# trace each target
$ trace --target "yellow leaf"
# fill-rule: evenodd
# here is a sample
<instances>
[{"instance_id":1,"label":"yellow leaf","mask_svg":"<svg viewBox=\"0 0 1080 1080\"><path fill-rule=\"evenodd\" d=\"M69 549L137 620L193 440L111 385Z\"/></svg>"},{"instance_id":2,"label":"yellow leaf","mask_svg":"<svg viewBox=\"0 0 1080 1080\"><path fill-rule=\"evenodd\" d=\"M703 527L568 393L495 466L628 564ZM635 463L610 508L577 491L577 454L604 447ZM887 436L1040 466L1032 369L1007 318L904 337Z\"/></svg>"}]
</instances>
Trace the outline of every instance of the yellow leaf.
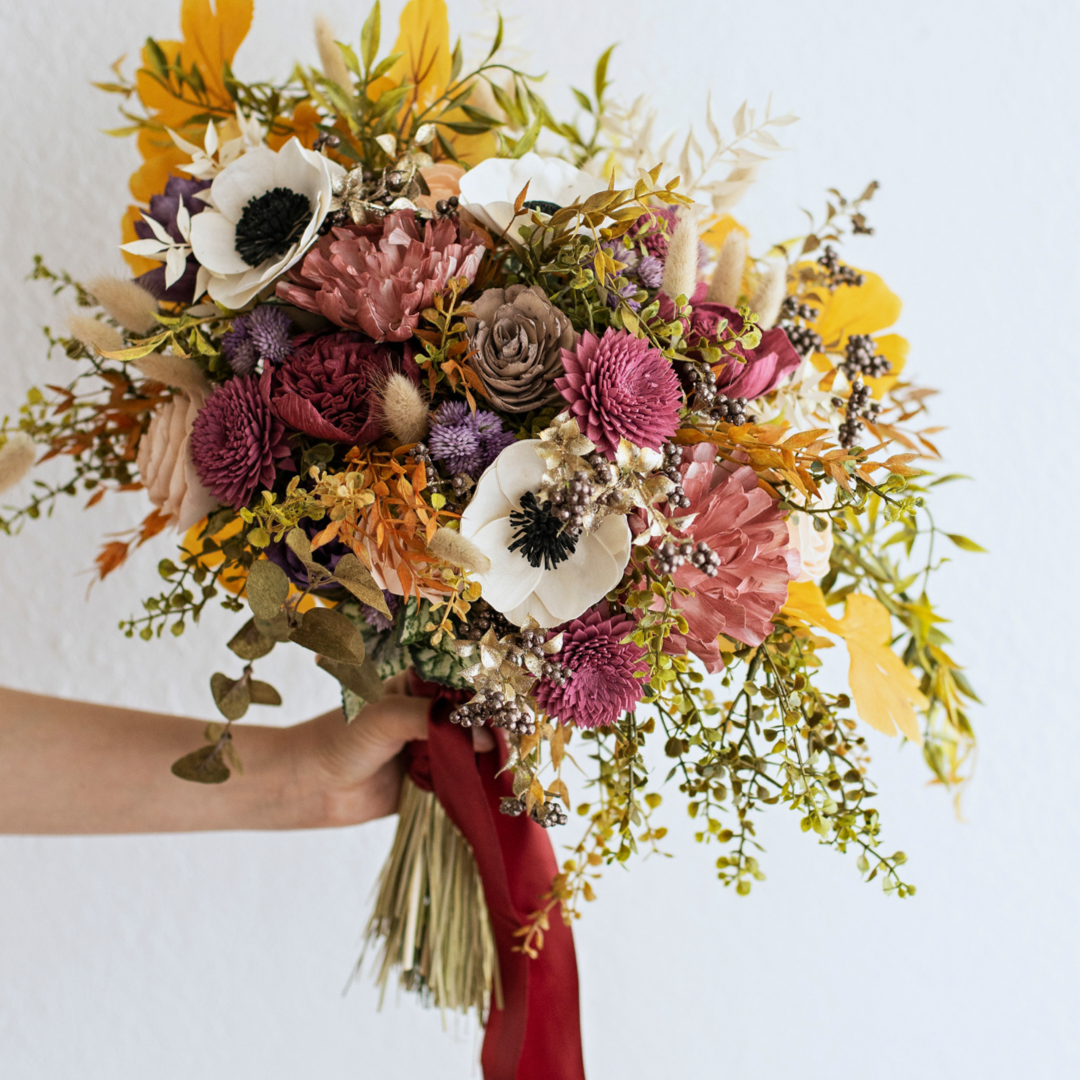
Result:
<instances>
[{"instance_id":1,"label":"yellow leaf","mask_svg":"<svg viewBox=\"0 0 1080 1080\"><path fill-rule=\"evenodd\" d=\"M871 272L860 271L865 278L862 286L839 285L832 294L827 292L813 328L822 336L825 350L832 352L842 351L850 334L874 334L894 324L899 317L902 305L900 300L885 284L881 277ZM821 370L829 370L831 364L820 354L814 354L814 364Z\"/></svg>"},{"instance_id":2,"label":"yellow leaf","mask_svg":"<svg viewBox=\"0 0 1080 1080\"><path fill-rule=\"evenodd\" d=\"M914 710L927 708L928 704L911 672L889 646L891 623L889 613L875 598L854 593L848 597L841 630L850 654L849 683L859 716L872 727L889 735L895 734L897 727L906 737L919 744L923 741Z\"/></svg>"},{"instance_id":3,"label":"yellow leaf","mask_svg":"<svg viewBox=\"0 0 1080 1080\"><path fill-rule=\"evenodd\" d=\"M701 240L709 247L718 252L722 247L727 235L733 231L741 232L749 241L750 236L749 231L743 226L731 215L723 215L712 222L701 235Z\"/></svg>"},{"instance_id":4,"label":"yellow leaf","mask_svg":"<svg viewBox=\"0 0 1080 1080\"><path fill-rule=\"evenodd\" d=\"M254 0L217 0L212 8L210 0L183 0L181 11L181 28L184 39L181 54L187 68L197 62L210 96L218 101L230 100L224 85L223 65L232 62L237 50L249 31L253 19Z\"/></svg>"},{"instance_id":5,"label":"yellow leaf","mask_svg":"<svg viewBox=\"0 0 1080 1080\"><path fill-rule=\"evenodd\" d=\"M410 0L403 10L399 22L399 34L392 52L403 54L387 73L368 87L368 95L373 100L407 82L414 90L407 96L399 112L399 122L410 112L421 113L439 99L449 87L452 64L449 21L445 0ZM496 147L495 135L489 132L477 135L460 135L441 125L438 130L453 146L456 154L465 163L472 164L494 155ZM458 108L438 119L450 122L466 121L468 117ZM455 90L464 89L464 84L455 84Z\"/></svg>"},{"instance_id":6,"label":"yellow leaf","mask_svg":"<svg viewBox=\"0 0 1080 1080\"><path fill-rule=\"evenodd\" d=\"M792 582L789 586L788 598L783 610L784 614L837 635L845 641L850 657L849 684L857 712L861 719L875 729L892 736L898 729L912 741L921 744L922 738L915 713L915 709L926 709L928 704L911 672L890 647L891 623L888 611L873 597L857 594L848 596L844 618L838 621L829 612L820 588L816 584Z\"/></svg>"}]
</instances>

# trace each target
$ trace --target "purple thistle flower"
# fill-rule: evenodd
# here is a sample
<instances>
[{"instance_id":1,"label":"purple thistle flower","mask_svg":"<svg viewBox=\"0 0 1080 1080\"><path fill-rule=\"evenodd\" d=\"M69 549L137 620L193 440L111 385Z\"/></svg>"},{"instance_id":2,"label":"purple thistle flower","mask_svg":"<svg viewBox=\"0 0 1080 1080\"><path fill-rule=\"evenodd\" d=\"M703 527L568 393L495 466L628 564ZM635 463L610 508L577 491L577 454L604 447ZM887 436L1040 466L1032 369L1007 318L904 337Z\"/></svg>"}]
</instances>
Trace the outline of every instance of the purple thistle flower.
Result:
<instances>
[{"instance_id":1,"label":"purple thistle flower","mask_svg":"<svg viewBox=\"0 0 1080 1080\"><path fill-rule=\"evenodd\" d=\"M465 473L471 476L479 475L482 451L480 435L474 418L470 416L463 421L456 423L432 423L428 441L429 451L433 460L444 466L452 474Z\"/></svg>"},{"instance_id":2,"label":"purple thistle flower","mask_svg":"<svg viewBox=\"0 0 1080 1080\"><path fill-rule=\"evenodd\" d=\"M515 434L504 427L502 421L496 414L481 410L476 415L477 426L480 439L480 461L477 475L493 463L502 450L517 440Z\"/></svg>"},{"instance_id":3,"label":"purple thistle flower","mask_svg":"<svg viewBox=\"0 0 1080 1080\"><path fill-rule=\"evenodd\" d=\"M472 415L467 403L460 401L447 401L442 404L437 411L434 421L439 424L457 424L468 420Z\"/></svg>"},{"instance_id":4,"label":"purple thistle flower","mask_svg":"<svg viewBox=\"0 0 1080 1080\"><path fill-rule=\"evenodd\" d=\"M231 328L222 338L222 352L235 374L243 376L251 374L257 365L259 357L249 331L249 316L240 316L233 320Z\"/></svg>"},{"instance_id":5,"label":"purple thistle flower","mask_svg":"<svg viewBox=\"0 0 1080 1080\"><path fill-rule=\"evenodd\" d=\"M266 363L281 364L291 353L292 347L289 333L292 323L288 316L279 308L269 305L260 305L254 309L247 318L247 330L258 357Z\"/></svg>"},{"instance_id":6,"label":"purple thistle flower","mask_svg":"<svg viewBox=\"0 0 1080 1080\"><path fill-rule=\"evenodd\" d=\"M394 624L392 618L388 618L375 608L365 604L360 604L361 617L376 631L383 632L391 629ZM383 594L392 617L396 614L401 602L401 598L383 589Z\"/></svg>"},{"instance_id":7,"label":"purple thistle flower","mask_svg":"<svg viewBox=\"0 0 1080 1080\"><path fill-rule=\"evenodd\" d=\"M643 286L647 289L656 289L660 288L663 272L663 262L659 259L652 255L646 255L641 259L636 268L637 275Z\"/></svg>"}]
</instances>

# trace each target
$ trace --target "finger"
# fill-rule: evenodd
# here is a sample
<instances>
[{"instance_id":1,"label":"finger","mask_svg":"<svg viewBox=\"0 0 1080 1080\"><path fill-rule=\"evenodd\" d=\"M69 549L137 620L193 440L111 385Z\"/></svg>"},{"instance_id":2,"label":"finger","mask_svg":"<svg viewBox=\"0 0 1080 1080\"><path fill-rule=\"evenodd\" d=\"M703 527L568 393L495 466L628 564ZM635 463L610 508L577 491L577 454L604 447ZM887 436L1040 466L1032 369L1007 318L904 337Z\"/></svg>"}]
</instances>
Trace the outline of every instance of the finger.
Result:
<instances>
[{"instance_id":1,"label":"finger","mask_svg":"<svg viewBox=\"0 0 1080 1080\"><path fill-rule=\"evenodd\" d=\"M495 737L488 728L483 726L472 728L472 735L474 751L478 753L484 753L494 749L497 745Z\"/></svg>"},{"instance_id":2,"label":"finger","mask_svg":"<svg viewBox=\"0 0 1080 1080\"><path fill-rule=\"evenodd\" d=\"M366 705L353 724L360 725L369 739L389 745L427 738L429 701L423 698L415 698L400 694L389 694L377 702Z\"/></svg>"}]
</instances>

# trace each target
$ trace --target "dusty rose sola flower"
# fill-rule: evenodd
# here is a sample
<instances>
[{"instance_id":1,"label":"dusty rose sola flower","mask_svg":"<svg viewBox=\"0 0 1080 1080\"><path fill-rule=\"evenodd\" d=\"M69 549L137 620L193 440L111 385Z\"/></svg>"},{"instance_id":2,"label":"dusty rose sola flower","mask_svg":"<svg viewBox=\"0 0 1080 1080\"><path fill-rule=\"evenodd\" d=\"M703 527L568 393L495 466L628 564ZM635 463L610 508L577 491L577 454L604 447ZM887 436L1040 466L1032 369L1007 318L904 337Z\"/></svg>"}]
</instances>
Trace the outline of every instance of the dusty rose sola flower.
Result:
<instances>
[{"instance_id":1,"label":"dusty rose sola flower","mask_svg":"<svg viewBox=\"0 0 1080 1080\"><path fill-rule=\"evenodd\" d=\"M318 439L353 445L372 442L387 431L381 393L385 382L392 373L400 370L419 385L420 375L407 350L403 353L397 348L364 340L356 333L338 332L321 335L303 335L293 339L293 350L280 365L266 368L261 376L263 393L274 411L289 427Z\"/></svg>"},{"instance_id":2,"label":"dusty rose sola flower","mask_svg":"<svg viewBox=\"0 0 1080 1080\"><path fill-rule=\"evenodd\" d=\"M610 459L614 460L620 439L624 438L636 446L656 450L676 432L682 396L678 380L671 366L660 351L626 331L609 328L601 340L587 330L583 333L575 351L561 350L565 375L555 380L555 385L569 405L581 431Z\"/></svg>"},{"instance_id":3,"label":"dusty rose sola flower","mask_svg":"<svg viewBox=\"0 0 1080 1080\"><path fill-rule=\"evenodd\" d=\"M712 673L724 667L716 640L721 633L750 646L760 645L772 630L771 621L786 601L789 582L800 574L802 566L798 551L789 545L788 527L775 499L759 487L755 472L746 465L727 466L716 463L716 446L704 443L684 449L681 470L683 488L690 501L684 531L693 542L705 542L721 559L716 577L709 577L687 561L672 575L676 586L690 590L690 595L676 594L671 601L685 615L690 631L685 635L674 633L667 641L665 650L675 654L695 653Z\"/></svg>"},{"instance_id":4,"label":"dusty rose sola flower","mask_svg":"<svg viewBox=\"0 0 1080 1080\"><path fill-rule=\"evenodd\" d=\"M635 707L643 695L643 682L636 675L648 670L643 661L646 650L624 639L637 628L635 621L625 614L608 615L607 604L602 604L562 628L564 642L557 659L573 673L562 686L541 680L535 695L540 706L553 718L585 728L609 726L617 722L621 714Z\"/></svg>"},{"instance_id":5,"label":"dusty rose sola flower","mask_svg":"<svg viewBox=\"0 0 1080 1080\"><path fill-rule=\"evenodd\" d=\"M342 328L361 330L376 341L407 341L419 321L419 312L432 304L436 294L442 292L452 277L463 277L473 282L484 250L479 238L471 235L461 241L454 221L426 222L422 231L413 211L399 211L386 216L381 225L336 227L316 244L276 290L280 298L306 310L319 313Z\"/></svg>"},{"instance_id":6,"label":"dusty rose sola flower","mask_svg":"<svg viewBox=\"0 0 1080 1080\"><path fill-rule=\"evenodd\" d=\"M294 471L285 439L285 425L272 411L260 391L258 377L248 375L235 377L213 390L195 419L190 438L192 458L199 477L208 490L224 504L238 509L246 505L258 487L268 488L273 485L279 461L286 471Z\"/></svg>"}]
</instances>

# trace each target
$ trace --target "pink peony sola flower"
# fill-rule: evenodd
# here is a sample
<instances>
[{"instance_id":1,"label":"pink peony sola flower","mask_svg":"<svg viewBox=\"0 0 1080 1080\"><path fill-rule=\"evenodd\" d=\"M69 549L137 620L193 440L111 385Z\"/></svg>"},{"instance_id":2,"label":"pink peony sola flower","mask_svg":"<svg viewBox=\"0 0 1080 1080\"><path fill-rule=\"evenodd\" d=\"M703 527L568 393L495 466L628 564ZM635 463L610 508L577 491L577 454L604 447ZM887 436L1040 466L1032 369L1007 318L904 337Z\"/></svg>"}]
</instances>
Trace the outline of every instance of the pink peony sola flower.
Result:
<instances>
[{"instance_id":1,"label":"pink peony sola flower","mask_svg":"<svg viewBox=\"0 0 1080 1080\"><path fill-rule=\"evenodd\" d=\"M581 431L610 459L614 460L620 439L624 438L636 446L657 449L676 432L683 398L678 380L671 366L660 351L626 331L609 328L601 340L587 330L583 333L575 350L562 349L562 360L566 374L555 380L555 385L569 405Z\"/></svg>"},{"instance_id":2,"label":"pink peony sola flower","mask_svg":"<svg viewBox=\"0 0 1080 1080\"><path fill-rule=\"evenodd\" d=\"M545 680L538 684L535 695L540 706L551 716L580 727L591 728L614 725L623 712L634 708L643 695L645 683L636 675L646 672L645 649L624 639L637 628L634 619L624 614L609 615L606 603L602 603L562 627L563 645L556 659L571 670L571 678L561 686Z\"/></svg>"},{"instance_id":3,"label":"pink peony sola flower","mask_svg":"<svg viewBox=\"0 0 1080 1080\"><path fill-rule=\"evenodd\" d=\"M673 654L692 652L702 659L708 672L718 672L724 665L716 640L721 633L752 647L761 644L773 628L771 621L785 603L789 584L802 571L798 550L790 546L788 527L775 499L759 486L755 472L748 466L716 463L716 446L704 443L684 448L681 468L683 488L690 500L684 532L692 542L705 542L720 558L718 574L710 578L687 561L672 575L677 586L691 590L690 596L676 594L671 601L682 612L690 628L686 635L672 633L664 649Z\"/></svg>"},{"instance_id":4,"label":"pink peony sola flower","mask_svg":"<svg viewBox=\"0 0 1080 1080\"><path fill-rule=\"evenodd\" d=\"M294 339L292 351L280 365L267 365L261 377L263 392L274 411L289 427L320 440L353 445L372 442L388 431L383 413L381 392L389 375L400 370L419 386L420 376L409 349L366 341L357 333L337 332L320 335L301 335Z\"/></svg>"},{"instance_id":5,"label":"pink peony sola flower","mask_svg":"<svg viewBox=\"0 0 1080 1080\"><path fill-rule=\"evenodd\" d=\"M750 401L775 389L800 366L801 359L782 328L775 328L762 332L760 344L752 350L737 349L740 358L732 357L713 370L717 377L716 390L729 398L743 397ZM701 282L690 301L691 312L685 336L690 347L690 355L696 355L692 346L703 340L710 343L722 341L742 332L744 321L738 311L721 304L704 300L707 285ZM663 293L659 295L659 317L667 322L675 319L675 309L672 300Z\"/></svg>"},{"instance_id":6,"label":"pink peony sola flower","mask_svg":"<svg viewBox=\"0 0 1080 1080\"><path fill-rule=\"evenodd\" d=\"M413 211L400 211L387 215L379 225L335 227L315 245L277 287L277 295L288 303L321 314L342 328L360 330L376 341L403 341L411 337L423 308L430 306L452 277L463 277L473 282L484 251L480 238L473 234L460 241L456 224L448 219L426 222L422 231Z\"/></svg>"},{"instance_id":7,"label":"pink peony sola flower","mask_svg":"<svg viewBox=\"0 0 1080 1080\"><path fill-rule=\"evenodd\" d=\"M247 506L257 488L272 488L278 468L294 473L289 446L285 439L285 425L273 413L260 391L258 378L250 375L235 377L214 389L194 420L189 442L194 467L202 483L222 503L236 509Z\"/></svg>"}]
</instances>

